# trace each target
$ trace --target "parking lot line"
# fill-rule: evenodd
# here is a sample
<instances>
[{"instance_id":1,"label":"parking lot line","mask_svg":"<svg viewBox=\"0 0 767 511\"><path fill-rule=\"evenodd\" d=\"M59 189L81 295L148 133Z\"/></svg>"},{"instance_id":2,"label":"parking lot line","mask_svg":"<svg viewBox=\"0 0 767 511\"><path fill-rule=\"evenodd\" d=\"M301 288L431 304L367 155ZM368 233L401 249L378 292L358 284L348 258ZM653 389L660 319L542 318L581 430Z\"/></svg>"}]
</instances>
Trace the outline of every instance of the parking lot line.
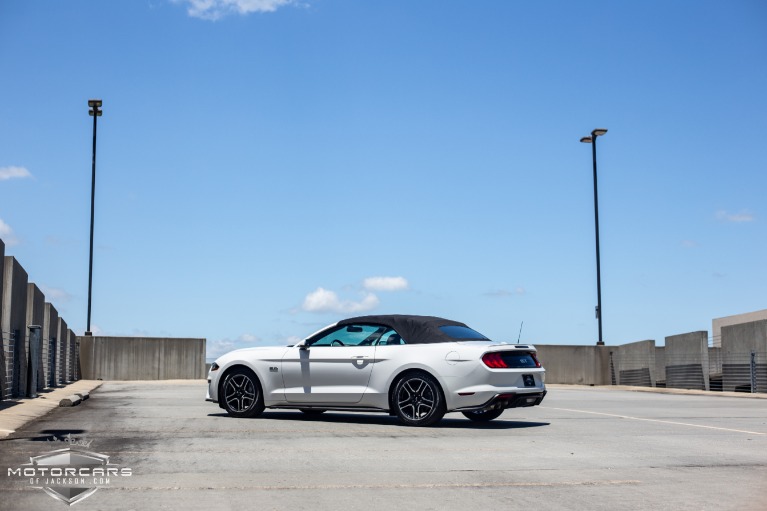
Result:
<instances>
[{"instance_id":1,"label":"parking lot line","mask_svg":"<svg viewBox=\"0 0 767 511\"><path fill-rule=\"evenodd\" d=\"M542 409L547 409L598 415L632 420L654 422L700 428L741 433L757 435L767 435L767 433L727 428L686 423L681 422L637 417L599 412L561 408L547 407L541 406Z\"/></svg>"},{"instance_id":2,"label":"parking lot line","mask_svg":"<svg viewBox=\"0 0 767 511\"><path fill-rule=\"evenodd\" d=\"M545 482L477 482L455 483L418 483L366 484L304 484L229 486L216 486L216 490L232 491L237 490L279 491L294 490L380 490L403 489L447 489L476 488L553 487L606 486L640 485L643 481L632 479L626 480L592 480ZM113 489L127 492L166 490L188 490L192 488L181 486L121 486Z\"/></svg>"}]
</instances>

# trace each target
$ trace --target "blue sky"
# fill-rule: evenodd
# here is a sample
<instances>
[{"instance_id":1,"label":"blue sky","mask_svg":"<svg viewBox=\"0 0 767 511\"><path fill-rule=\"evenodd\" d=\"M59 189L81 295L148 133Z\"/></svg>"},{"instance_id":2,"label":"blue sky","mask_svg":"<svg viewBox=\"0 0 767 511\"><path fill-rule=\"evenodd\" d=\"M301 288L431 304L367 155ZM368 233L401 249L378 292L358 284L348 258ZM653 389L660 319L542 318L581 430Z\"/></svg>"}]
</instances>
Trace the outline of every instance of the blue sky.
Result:
<instances>
[{"instance_id":1,"label":"blue sky","mask_svg":"<svg viewBox=\"0 0 767 511\"><path fill-rule=\"evenodd\" d=\"M516 340L522 321L522 342L593 344L597 337L591 148L578 140L598 126L610 130L598 144L604 338L610 345L710 328L712 318L767 308L767 142L767 4L761 1L525 2L266 0L158 0L129 2L0 0L0 237L78 334L86 329L92 121L86 103L93 96L104 100L98 131L93 327L102 334L207 337L210 357L236 346L287 342L343 317L368 313L437 314L462 321L498 340Z\"/></svg>"}]
</instances>

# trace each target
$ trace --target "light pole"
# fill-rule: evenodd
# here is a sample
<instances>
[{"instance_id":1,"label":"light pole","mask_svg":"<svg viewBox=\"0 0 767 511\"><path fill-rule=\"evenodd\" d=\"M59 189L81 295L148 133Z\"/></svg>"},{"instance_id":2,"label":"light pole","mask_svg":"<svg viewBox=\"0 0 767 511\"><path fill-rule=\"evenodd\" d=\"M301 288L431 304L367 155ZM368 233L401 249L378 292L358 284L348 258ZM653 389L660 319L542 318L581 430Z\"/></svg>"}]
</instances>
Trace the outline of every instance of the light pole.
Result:
<instances>
[{"instance_id":1,"label":"light pole","mask_svg":"<svg viewBox=\"0 0 767 511\"><path fill-rule=\"evenodd\" d=\"M97 124L97 118L102 116L102 100L97 99L88 100L89 111L89 115L93 117L93 139L92 162L92 178L91 201L90 234L89 280L88 285L87 325L85 336L92 336L91 327L92 280L93 256L94 220L95 186L96 172L96 146Z\"/></svg>"},{"instance_id":2,"label":"light pole","mask_svg":"<svg viewBox=\"0 0 767 511\"><path fill-rule=\"evenodd\" d=\"M599 229L598 200L597 171L597 151L596 153L597 138L605 134L608 129L594 129L590 136L582 137L579 142L588 143L592 144L593 170L594 196L596 253L597 285L597 296L598 302L596 308L596 316L598 320L598 325L599 335L597 345L604 345L603 337L602 322L601 287L600 256Z\"/></svg>"}]
</instances>

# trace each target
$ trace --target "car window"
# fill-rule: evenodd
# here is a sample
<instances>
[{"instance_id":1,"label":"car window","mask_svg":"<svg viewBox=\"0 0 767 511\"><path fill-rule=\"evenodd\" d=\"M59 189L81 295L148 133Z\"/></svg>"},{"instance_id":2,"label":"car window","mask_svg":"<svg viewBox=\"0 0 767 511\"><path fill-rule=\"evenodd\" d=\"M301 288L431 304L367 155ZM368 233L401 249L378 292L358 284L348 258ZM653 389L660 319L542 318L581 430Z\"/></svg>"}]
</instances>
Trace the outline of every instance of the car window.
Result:
<instances>
[{"instance_id":1,"label":"car window","mask_svg":"<svg viewBox=\"0 0 767 511\"><path fill-rule=\"evenodd\" d=\"M346 346L371 346L377 344L383 335L392 330L385 327L376 325L345 325L308 342L308 346L314 346L318 347L325 346L339 347Z\"/></svg>"},{"instance_id":2,"label":"car window","mask_svg":"<svg viewBox=\"0 0 767 511\"><path fill-rule=\"evenodd\" d=\"M391 345L403 345L407 342L395 331L391 329L382 334L378 342L378 346Z\"/></svg>"},{"instance_id":3,"label":"car window","mask_svg":"<svg viewBox=\"0 0 767 511\"><path fill-rule=\"evenodd\" d=\"M448 336L452 338L464 340L489 340L485 336L474 330L468 327L453 325L447 325L445 326L440 326L439 329Z\"/></svg>"}]
</instances>

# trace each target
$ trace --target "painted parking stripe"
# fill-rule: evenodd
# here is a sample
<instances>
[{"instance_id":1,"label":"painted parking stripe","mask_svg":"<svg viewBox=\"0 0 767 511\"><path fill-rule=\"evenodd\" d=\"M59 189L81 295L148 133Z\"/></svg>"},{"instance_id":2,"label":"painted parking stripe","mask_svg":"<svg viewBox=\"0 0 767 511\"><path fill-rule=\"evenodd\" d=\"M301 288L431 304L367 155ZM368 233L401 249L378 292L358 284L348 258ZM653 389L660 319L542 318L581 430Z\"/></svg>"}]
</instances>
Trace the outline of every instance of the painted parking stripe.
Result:
<instances>
[{"instance_id":1,"label":"painted parking stripe","mask_svg":"<svg viewBox=\"0 0 767 511\"><path fill-rule=\"evenodd\" d=\"M283 485L224 486L212 486L211 488L217 490L251 490L270 491L301 490L359 490L418 489L482 488L517 487L566 487L589 486L615 486L638 485L643 483L639 480L584 480L582 481L538 482L498 482L476 483L419 483L365 484L313 484ZM181 486L131 486L119 487L113 486L109 491L128 491L187 490L192 488Z\"/></svg>"},{"instance_id":2,"label":"painted parking stripe","mask_svg":"<svg viewBox=\"0 0 767 511\"><path fill-rule=\"evenodd\" d=\"M662 423L676 425L724 431L743 433L757 435L767 435L767 433L735 429L710 426L673 421L656 419L643 418L616 414L571 409L548 407L542 407L540 408L556 410L605 416L626 419Z\"/></svg>"}]
</instances>

